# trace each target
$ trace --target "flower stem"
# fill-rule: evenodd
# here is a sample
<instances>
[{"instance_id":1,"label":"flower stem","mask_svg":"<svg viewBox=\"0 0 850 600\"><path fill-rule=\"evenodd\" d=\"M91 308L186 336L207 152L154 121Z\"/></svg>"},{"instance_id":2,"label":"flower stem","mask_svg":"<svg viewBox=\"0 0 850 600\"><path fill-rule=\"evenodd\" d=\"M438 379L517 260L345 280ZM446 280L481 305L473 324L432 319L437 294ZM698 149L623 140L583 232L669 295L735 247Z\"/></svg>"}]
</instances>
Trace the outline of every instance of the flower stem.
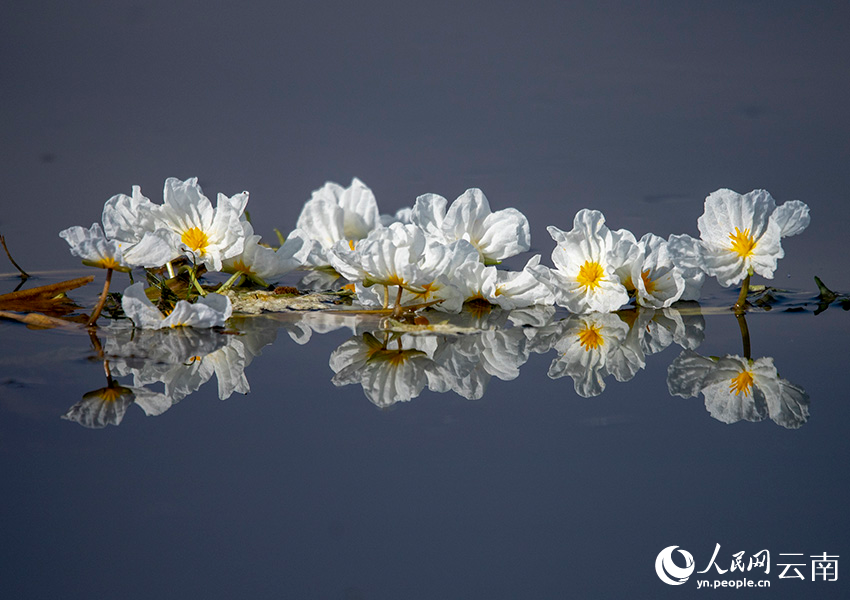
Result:
<instances>
[{"instance_id":1,"label":"flower stem","mask_svg":"<svg viewBox=\"0 0 850 600\"><path fill-rule=\"evenodd\" d=\"M189 275L193 285L202 297L206 296L206 293L201 286L196 277L194 268L189 268Z\"/></svg>"},{"instance_id":2,"label":"flower stem","mask_svg":"<svg viewBox=\"0 0 850 600\"><path fill-rule=\"evenodd\" d=\"M401 306L401 302L403 293L403 289L402 286L398 286L398 291L395 303L392 314L394 318L398 317L402 314L403 310Z\"/></svg>"},{"instance_id":3,"label":"flower stem","mask_svg":"<svg viewBox=\"0 0 850 600\"><path fill-rule=\"evenodd\" d=\"M742 288L737 301L733 307L736 315L743 314L745 311L746 304L746 300L749 289L750 277L751 277L749 273L744 280L742 284Z\"/></svg>"},{"instance_id":4,"label":"flower stem","mask_svg":"<svg viewBox=\"0 0 850 600\"><path fill-rule=\"evenodd\" d=\"M749 360L751 357L750 338L747 323L743 312L739 314L736 314L742 337L744 357Z\"/></svg>"},{"instance_id":5,"label":"flower stem","mask_svg":"<svg viewBox=\"0 0 850 600\"><path fill-rule=\"evenodd\" d=\"M175 276L174 269L171 261L168 261L166 264L167 271L169 276L169 279L173 279Z\"/></svg>"},{"instance_id":6,"label":"flower stem","mask_svg":"<svg viewBox=\"0 0 850 600\"><path fill-rule=\"evenodd\" d=\"M113 270L111 269L107 269L106 278L101 296L87 324L88 328L94 326L105 304L111 281Z\"/></svg>"},{"instance_id":7,"label":"flower stem","mask_svg":"<svg viewBox=\"0 0 850 600\"><path fill-rule=\"evenodd\" d=\"M21 273L21 277L24 281L31 276L23 270L16 262L12 257L6 245L4 236L0 235L0 243L5 251L7 256L14 267Z\"/></svg>"},{"instance_id":8,"label":"flower stem","mask_svg":"<svg viewBox=\"0 0 850 600\"><path fill-rule=\"evenodd\" d=\"M238 271L232 275L217 291L217 293L221 293L231 288L239 277L243 274L239 271Z\"/></svg>"}]
</instances>

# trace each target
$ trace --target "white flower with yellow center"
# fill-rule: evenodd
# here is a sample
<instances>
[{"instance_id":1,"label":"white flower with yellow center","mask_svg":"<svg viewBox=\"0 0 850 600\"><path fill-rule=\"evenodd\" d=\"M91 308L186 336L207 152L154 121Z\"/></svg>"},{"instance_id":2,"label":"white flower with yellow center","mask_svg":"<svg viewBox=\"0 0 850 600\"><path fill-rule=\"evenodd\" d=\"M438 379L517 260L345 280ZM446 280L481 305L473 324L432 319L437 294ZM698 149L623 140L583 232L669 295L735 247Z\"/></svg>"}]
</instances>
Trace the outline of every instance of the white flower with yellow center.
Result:
<instances>
[{"instance_id":1,"label":"white flower with yellow center","mask_svg":"<svg viewBox=\"0 0 850 600\"><path fill-rule=\"evenodd\" d=\"M209 294L203 297L199 297L194 304L181 299L169 315L163 315L147 297L143 283L139 282L130 286L124 291L122 299L122 307L125 313L139 329L158 329L178 327L191 327L202 328L223 327L232 314L232 307L228 297L218 294Z\"/></svg>"},{"instance_id":2,"label":"white flower with yellow center","mask_svg":"<svg viewBox=\"0 0 850 600\"><path fill-rule=\"evenodd\" d=\"M650 233L643 236L637 243L639 250L630 264L625 265L618 270L626 288L635 294L636 304L646 307L657 308L667 308L680 298L685 288L685 283L681 272L674 264L670 255L667 242L659 236Z\"/></svg>"},{"instance_id":3,"label":"white flower with yellow center","mask_svg":"<svg viewBox=\"0 0 850 600\"><path fill-rule=\"evenodd\" d=\"M785 255L780 242L781 237L795 235L803 231L809 223L809 208L800 201L787 202L777 209L774 199L765 190L756 190L743 196L731 190L721 189L706 197L704 213L698 220L703 250L703 268L708 275L716 277L722 286L726 287L740 283L752 272L772 279L778 260Z\"/></svg>"},{"instance_id":4,"label":"white flower with yellow center","mask_svg":"<svg viewBox=\"0 0 850 600\"><path fill-rule=\"evenodd\" d=\"M234 274L242 274L263 284L276 279L304 265L310 252L310 241L306 235L298 229L294 230L277 250L264 246L260 244L261 236L254 234L252 225L245 220L242 224L243 229L244 243L243 251L238 255L222 260L222 271Z\"/></svg>"},{"instance_id":5,"label":"white flower with yellow center","mask_svg":"<svg viewBox=\"0 0 850 600\"><path fill-rule=\"evenodd\" d=\"M426 240L425 248L417 264L418 272L416 284L404 290L401 299L401 306L412 306L435 302L432 307L442 312L456 313L460 311L465 298L454 281L458 268L467 263L480 264L478 251L468 242L460 240L448 245L431 238ZM369 306L381 305L385 297L380 286L365 287L359 283L356 287L358 300L361 304Z\"/></svg>"},{"instance_id":6,"label":"white flower with yellow center","mask_svg":"<svg viewBox=\"0 0 850 600\"><path fill-rule=\"evenodd\" d=\"M367 238L355 243L343 240L337 243L328 254L332 266L343 276L351 282L361 282L366 288L374 285L389 286L396 286L416 292L422 290L418 286L424 283L419 264L426 246L426 240L420 229L414 226L395 223L386 228L374 230Z\"/></svg>"},{"instance_id":7,"label":"white flower with yellow center","mask_svg":"<svg viewBox=\"0 0 850 600\"><path fill-rule=\"evenodd\" d=\"M99 224L94 223L89 230L79 226L74 226L60 232L59 236L68 242L72 255L80 257L85 265L100 268L124 271L131 271L130 267L125 261L118 241L107 239Z\"/></svg>"},{"instance_id":8,"label":"white flower with yellow center","mask_svg":"<svg viewBox=\"0 0 850 600\"><path fill-rule=\"evenodd\" d=\"M605 224L604 216L599 211L583 209L575 215L573 230L565 232L553 226L547 228L557 245L552 254L552 260L557 269L538 267L532 270L538 278L552 290L555 303L574 313L609 312L617 310L629 300L628 292L616 273L617 269L632 260L638 251L632 234L624 230L612 232Z\"/></svg>"},{"instance_id":9,"label":"white flower with yellow center","mask_svg":"<svg viewBox=\"0 0 850 600\"><path fill-rule=\"evenodd\" d=\"M62 231L59 235L68 242L72 255L80 257L85 265L100 268L117 270L126 272L137 266L148 267L160 267L171 258L170 234L163 230L145 233L134 242L130 243L107 237L99 224L95 223L87 231L84 227L75 226Z\"/></svg>"},{"instance_id":10,"label":"white flower with yellow center","mask_svg":"<svg viewBox=\"0 0 850 600\"><path fill-rule=\"evenodd\" d=\"M521 212L513 208L492 212L488 200L481 190L472 188L468 190L454 201L446 211L447 199L435 194L428 194L418 197L410 217L411 222L421 228L429 236L447 244L460 240L467 240L479 251L480 260L486 264L496 264L504 259L526 251L530 248L530 233L528 221Z\"/></svg>"},{"instance_id":11,"label":"white flower with yellow center","mask_svg":"<svg viewBox=\"0 0 850 600\"><path fill-rule=\"evenodd\" d=\"M334 245L341 241L354 243L367 237L372 231L381 227L381 219L374 193L361 181L355 177L348 189L329 181L321 188L313 192L310 200L306 202L297 221L296 228L302 230L314 243L308 263L318 268L330 265L328 253Z\"/></svg>"},{"instance_id":12,"label":"white flower with yellow center","mask_svg":"<svg viewBox=\"0 0 850 600\"><path fill-rule=\"evenodd\" d=\"M236 256L243 251L244 239L241 219L248 200L247 191L229 198L223 194L218 193L217 206L214 210L210 201L203 193L195 177L184 181L170 177L164 184L164 205L154 205L151 209L156 227L169 230L173 235L172 259L182 255L189 256L213 271L221 271L222 260Z\"/></svg>"}]
</instances>

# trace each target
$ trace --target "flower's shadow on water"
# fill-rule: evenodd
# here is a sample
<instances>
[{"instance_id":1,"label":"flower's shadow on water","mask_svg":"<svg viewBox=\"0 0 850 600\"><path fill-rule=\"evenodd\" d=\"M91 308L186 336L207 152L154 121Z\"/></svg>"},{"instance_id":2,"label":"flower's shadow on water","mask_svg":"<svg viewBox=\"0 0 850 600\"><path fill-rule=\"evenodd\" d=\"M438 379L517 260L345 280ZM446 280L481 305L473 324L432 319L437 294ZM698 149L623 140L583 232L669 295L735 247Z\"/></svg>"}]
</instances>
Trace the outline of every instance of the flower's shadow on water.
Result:
<instances>
[{"instance_id":1,"label":"flower's shadow on water","mask_svg":"<svg viewBox=\"0 0 850 600\"><path fill-rule=\"evenodd\" d=\"M515 380L532 354L553 354L547 375L554 380L569 376L578 397L599 397L611 381L629 382L667 347L678 346L683 350L669 365L667 383L670 394L687 398L703 395L709 415L725 423L770 419L786 428L799 428L809 417L809 397L803 389L779 377L771 357L751 358L746 317L738 316L745 355L702 356L695 352L705 339L705 310L697 302L681 302L667 309L634 308L613 313L567 314L548 306L507 311L497 307L468 306L456 316L429 312L430 324L411 325L354 311L287 312L231 319L229 331L184 328L141 330L119 325L100 329L90 335L94 355L103 362L106 385L87 394L63 416L92 429L120 423L131 404L136 404L149 416L160 415L216 377L219 398L225 400L235 393L246 394L250 391L246 370L266 345L274 344L281 330L298 345L308 344L315 336L345 328L353 334L329 354L329 364L334 386L360 385L367 400L382 409L417 398L425 389L439 393L451 391L468 400L482 399L493 376L504 381Z\"/></svg>"}]
</instances>

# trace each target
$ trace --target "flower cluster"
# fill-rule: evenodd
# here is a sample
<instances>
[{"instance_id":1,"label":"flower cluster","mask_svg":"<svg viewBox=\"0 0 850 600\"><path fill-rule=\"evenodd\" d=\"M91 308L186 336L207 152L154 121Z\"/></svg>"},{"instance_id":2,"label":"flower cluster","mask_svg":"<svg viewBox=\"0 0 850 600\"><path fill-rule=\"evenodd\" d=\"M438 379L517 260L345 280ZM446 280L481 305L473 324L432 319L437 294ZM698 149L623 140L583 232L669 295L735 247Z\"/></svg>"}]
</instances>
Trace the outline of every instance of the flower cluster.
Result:
<instances>
[{"instance_id":1,"label":"flower cluster","mask_svg":"<svg viewBox=\"0 0 850 600\"><path fill-rule=\"evenodd\" d=\"M709 195L698 223L701 239L679 234L666 239L650 233L638 239L629 230L609 230L600 211L584 209L577 212L570 232L551 226L547 228L556 245L551 257L554 268L541 264L540 254L530 258L520 272L496 268L504 260L530 249L529 223L524 215L513 207L493 212L483 191L471 188L451 203L434 193L418 197L414 205L393 215L381 215L373 192L356 177L347 189L332 182L315 191L303 207L295 228L276 250L262 244L246 217L247 191L230 197L220 193L215 209L194 178L183 181L171 177L165 182L163 205L154 204L135 186L130 196L119 194L105 203L101 225L96 223L88 230L75 226L60 233L85 264L115 270L165 267L173 279L175 263L183 262L194 288L207 299L199 305L171 305L166 316L148 302L140 283L124 292L124 310L139 328L222 326L231 313L227 297L209 298L207 291L224 291L236 283L265 286L297 268L313 273L310 285L329 286L341 277L355 290L359 305L399 317L430 306L445 313L458 313L464 306L511 309L556 304L577 315L615 312L633 301L638 306L664 310L680 300L697 300L706 274L725 286L743 282L742 307L751 274L771 278L783 253L780 238L800 233L809 223L808 206L795 200L778 207L768 193L760 189L742 196L724 188ZM207 290L197 281L204 271L232 274L226 283Z\"/></svg>"}]
</instances>

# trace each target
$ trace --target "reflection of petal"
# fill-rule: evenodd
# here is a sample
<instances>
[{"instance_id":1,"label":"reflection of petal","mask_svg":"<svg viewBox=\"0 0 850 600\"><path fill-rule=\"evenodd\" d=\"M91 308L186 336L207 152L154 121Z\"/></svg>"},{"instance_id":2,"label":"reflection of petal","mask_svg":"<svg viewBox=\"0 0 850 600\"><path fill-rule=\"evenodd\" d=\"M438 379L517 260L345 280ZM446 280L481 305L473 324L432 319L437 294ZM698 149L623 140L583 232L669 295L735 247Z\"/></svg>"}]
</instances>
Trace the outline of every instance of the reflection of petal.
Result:
<instances>
[{"instance_id":1,"label":"reflection of petal","mask_svg":"<svg viewBox=\"0 0 850 600\"><path fill-rule=\"evenodd\" d=\"M135 391L135 403L144 411L147 416L157 416L163 413L172 406L173 402L165 394L154 392L145 388L137 388Z\"/></svg>"},{"instance_id":2,"label":"reflection of petal","mask_svg":"<svg viewBox=\"0 0 850 600\"><path fill-rule=\"evenodd\" d=\"M803 389L782 378L776 380L778 392L774 394L765 392L769 415L772 420L783 427L790 429L800 428L809 418L809 396Z\"/></svg>"},{"instance_id":3,"label":"reflection of petal","mask_svg":"<svg viewBox=\"0 0 850 600\"><path fill-rule=\"evenodd\" d=\"M711 416L720 421L729 424L744 420L754 422L762 421L767 416L767 411L764 396L758 389L748 394L734 394L729 392L729 382L725 380L710 385L702 390L705 400L705 406Z\"/></svg>"},{"instance_id":4,"label":"reflection of petal","mask_svg":"<svg viewBox=\"0 0 850 600\"><path fill-rule=\"evenodd\" d=\"M752 369L754 373L755 383L764 395L769 416L774 422L788 429L797 429L808 420L809 413L808 409L809 399L808 395L803 389L780 377L777 372L772 358L760 358L754 362Z\"/></svg>"},{"instance_id":5,"label":"reflection of petal","mask_svg":"<svg viewBox=\"0 0 850 600\"><path fill-rule=\"evenodd\" d=\"M133 402L134 393L132 389L115 385L92 391L85 394L82 400L70 408L62 418L67 420L74 421L88 428L102 428L109 424L116 425L120 424L129 405Z\"/></svg>"},{"instance_id":6,"label":"reflection of petal","mask_svg":"<svg viewBox=\"0 0 850 600\"><path fill-rule=\"evenodd\" d=\"M715 361L697 354L689 350L684 350L671 364L668 368L668 389L670 394L686 398L696 397L705 385L705 381L716 365Z\"/></svg>"}]
</instances>

